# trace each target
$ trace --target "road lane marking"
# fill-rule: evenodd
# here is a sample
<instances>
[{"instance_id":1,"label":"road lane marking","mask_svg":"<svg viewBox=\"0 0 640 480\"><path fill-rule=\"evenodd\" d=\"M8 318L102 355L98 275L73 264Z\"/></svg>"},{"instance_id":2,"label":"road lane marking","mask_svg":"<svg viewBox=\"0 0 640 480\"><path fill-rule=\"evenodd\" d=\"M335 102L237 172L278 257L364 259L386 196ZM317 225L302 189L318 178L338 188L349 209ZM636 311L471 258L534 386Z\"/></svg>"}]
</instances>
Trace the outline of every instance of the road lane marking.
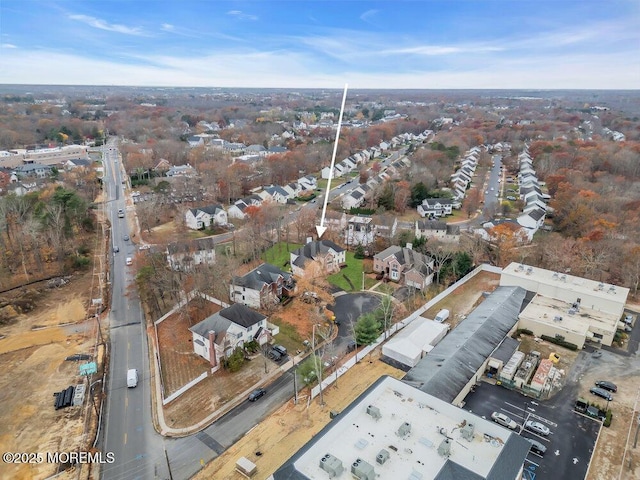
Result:
<instances>
[{"instance_id":1,"label":"road lane marking","mask_svg":"<svg viewBox=\"0 0 640 480\"><path fill-rule=\"evenodd\" d=\"M127 442L127 434L125 431L124 436L124 443L126 446Z\"/></svg>"}]
</instances>

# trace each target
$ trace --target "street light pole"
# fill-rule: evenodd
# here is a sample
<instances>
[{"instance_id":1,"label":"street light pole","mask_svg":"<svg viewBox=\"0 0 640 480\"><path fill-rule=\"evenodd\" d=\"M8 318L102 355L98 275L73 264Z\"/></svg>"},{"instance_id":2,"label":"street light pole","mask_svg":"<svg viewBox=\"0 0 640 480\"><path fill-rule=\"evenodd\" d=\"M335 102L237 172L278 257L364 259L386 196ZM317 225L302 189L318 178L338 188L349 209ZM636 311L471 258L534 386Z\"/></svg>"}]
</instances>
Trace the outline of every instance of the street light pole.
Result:
<instances>
[{"instance_id":1,"label":"street light pole","mask_svg":"<svg viewBox=\"0 0 640 480\"><path fill-rule=\"evenodd\" d=\"M312 349L314 357L314 361L317 371L319 383L320 405L324 406L323 396L322 383L322 361L320 358L320 364L318 367L318 356L316 355L315 334L315 330L318 324L314 324L312 330Z\"/></svg>"}]
</instances>

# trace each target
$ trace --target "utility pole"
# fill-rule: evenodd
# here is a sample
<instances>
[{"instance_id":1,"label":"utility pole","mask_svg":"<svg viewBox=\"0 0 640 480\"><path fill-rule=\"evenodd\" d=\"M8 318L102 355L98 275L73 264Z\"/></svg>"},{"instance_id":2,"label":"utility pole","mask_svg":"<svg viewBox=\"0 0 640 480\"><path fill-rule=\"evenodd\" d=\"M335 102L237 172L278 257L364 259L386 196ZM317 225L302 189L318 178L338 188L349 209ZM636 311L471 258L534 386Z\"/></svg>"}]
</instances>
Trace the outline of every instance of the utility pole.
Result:
<instances>
[{"instance_id":1,"label":"utility pole","mask_svg":"<svg viewBox=\"0 0 640 480\"><path fill-rule=\"evenodd\" d=\"M320 405L324 407L322 384L322 359L316 355L315 336L315 329L320 324L314 324L312 331L312 349L314 357L314 362L316 365L317 372L319 383ZM318 359L320 364L318 367Z\"/></svg>"}]
</instances>

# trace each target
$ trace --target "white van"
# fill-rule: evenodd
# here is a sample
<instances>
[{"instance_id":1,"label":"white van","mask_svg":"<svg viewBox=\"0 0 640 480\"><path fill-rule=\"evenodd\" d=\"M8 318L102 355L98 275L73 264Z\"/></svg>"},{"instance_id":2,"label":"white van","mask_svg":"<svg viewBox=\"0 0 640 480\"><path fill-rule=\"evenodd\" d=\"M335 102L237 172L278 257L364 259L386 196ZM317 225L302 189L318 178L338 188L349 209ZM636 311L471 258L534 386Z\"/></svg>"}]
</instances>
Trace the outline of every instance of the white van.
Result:
<instances>
[{"instance_id":1,"label":"white van","mask_svg":"<svg viewBox=\"0 0 640 480\"><path fill-rule=\"evenodd\" d=\"M441 323L448 319L450 314L449 310L445 309L441 309L437 314L434 319L435 322L437 322Z\"/></svg>"},{"instance_id":2,"label":"white van","mask_svg":"<svg viewBox=\"0 0 640 480\"><path fill-rule=\"evenodd\" d=\"M127 387L129 388L137 387L138 377L137 369L129 369L127 372Z\"/></svg>"},{"instance_id":3,"label":"white van","mask_svg":"<svg viewBox=\"0 0 640 480\"><path fill-rule=\"evenodd\" d=\"M126 260L126 265L128 266L132 265L132 259L131 257L127 257Z\"/></svg>"}]
</instances>

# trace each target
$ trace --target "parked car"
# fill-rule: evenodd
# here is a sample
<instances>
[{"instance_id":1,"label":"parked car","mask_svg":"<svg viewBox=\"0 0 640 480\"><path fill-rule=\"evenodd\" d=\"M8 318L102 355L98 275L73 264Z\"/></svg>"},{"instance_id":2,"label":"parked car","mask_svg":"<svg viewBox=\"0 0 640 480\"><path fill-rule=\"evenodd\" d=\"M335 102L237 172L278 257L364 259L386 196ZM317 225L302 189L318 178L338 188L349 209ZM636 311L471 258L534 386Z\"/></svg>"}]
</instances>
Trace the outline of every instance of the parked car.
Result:
<instances>
[{"instance_id":1,"label":"parked car","mask_svg":"<svg viewBox=\"0 0 640 480\"><path fill-rule=\"evenodd\" d=\"M548 436L550 432L549 428L542 424L542 423L530 420L526 422L525 423L525 429L543 436Z\"/></svg>"},{"instance_id":2,"label":"parked car","mask_svg":"<svg viewBox=\"0 0 640 480\"><path fill-rule=\"evenodd\" d=\"M506 415L498 412L493 412L491 415L491 419L495 422L505 427L513 430L517 429L518 425L516 422Z\"/></svg>"},{"instance_id":3,"label":"parked car","mask_svg":"<svg viewBox=\"0 0 640 480\"><path fill-rule=\"evenodd\" d=\"M113 252L116 253L118 253L120 251L119 246L114 246L113 248Z\"/></svg>"},{"instance_id":4,"label":"parked car","mask_svg":"<svg viewBox=\"0 0 640 480\"><path fill-rule=\"evenodd\" d=\"M595 387L591 387L593 388L590 388L590 393L600 397L609 401L613 400L613 396L606 390L602 388Z\"/></svg>"},{"instance_id":5,"label":"parked car","mask_svg":"<svg viewBox=\"0 0 640 480\"><path fill-rule=\"evenodd\" d=\"M542 443L532 439L527 438L531 445L530 449L532 452L541 456L546 452L546 446L542 444Z\"/></svg>"},{"instance_id":6,"label":"parked car","mask_svg":"<svg viewBox=\"0 0 640 480\"><path fill-rule=\"evenodd\" d=\"M124 238L123 236L124 241L129 241L130 237L128 235L124 235Z\"/></svg>"},{"instance_id":7,"label":"parked car","mask_svg":"<svg viewBox=\"0 0 640 480\"><path fill-rule=\"evenodd\" d=\"M633 315L629 314L628 313L625 317L624 322L625 323L628 325L630 325L633 321Z\"/></svg>"},{"instance_id":8,"label":"parked car","mask_svg":"<svg viewBox=\"0 0 640 480\"><path fill-rule=\"evenodd\" d=\"M613 383L608 381L603 380L599 380L595 382L596 386L606 390L614 393L617 392L617 388L616 384Z\"/></svg>"},{"instance_id":9,"label":"parked car","mask_svg":"<svg viewBox=\"0 0 640 480\"><path fill-rule=\"evenodd\" d=\"M276 362L278 362L282 360L283 356L277 351L273 349L270 349L267 354L267 357Z\"/></svg>"},{"instance_id":10,"label":"parked car","mask_svg":"<svg viewBox=\"0 0 640 480\"><path fill-rule=\"evenodd\" d=\"M273 350L278 352L280 355L284 357L287 356L287 351L285 347L281 345L277 344L272 347Z\"/></svg>"},{"instance_id":11,"label":"parked car","mask_svg":"<svg viewBox=\"0 0 640 480\"><path fill-rule=\"evenodd\" d=\"M253 402L257 400L266 394L266 390L263 388L257 388L249 394L248 399L249 401Z\"/></svg>"}]
</instances>

